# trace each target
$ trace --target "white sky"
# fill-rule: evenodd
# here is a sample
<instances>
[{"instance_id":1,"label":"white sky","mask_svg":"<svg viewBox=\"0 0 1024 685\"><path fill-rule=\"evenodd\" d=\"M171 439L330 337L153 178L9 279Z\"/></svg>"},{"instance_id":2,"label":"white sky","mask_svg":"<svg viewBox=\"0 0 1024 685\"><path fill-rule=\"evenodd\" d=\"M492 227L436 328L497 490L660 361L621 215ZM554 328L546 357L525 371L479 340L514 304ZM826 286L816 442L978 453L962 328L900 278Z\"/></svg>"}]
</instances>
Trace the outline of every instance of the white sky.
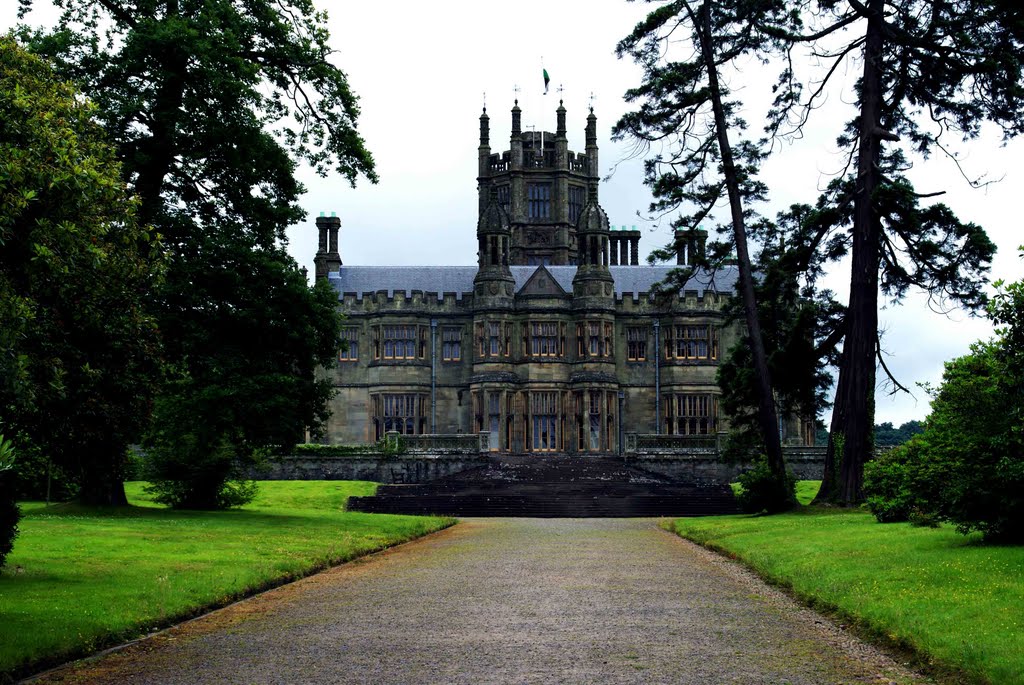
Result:
<instances>
[{"instance_id":1,"label":"white sky","mask_svg":"<svg viewBox=\"0 0 1024 685\"><path fill-rule=\"evenodd\" d=\"M317 1L327 11L336 58L361 100L360 130L375 158L381 181L376 187L361 181L354 190L338 177L322 179L305 170L307 223L289 230L291 254L312 273L316 241L315 216L335 211L342 221L340 252L345 265L467 265L475 262L476 176L479 117L485 91L490 120L492 153L507 149L515 85L526 129L554 131L559 96L565 100L570 149L582 152L585 121L591 92L598 125L602 174L616 170L601 187L601 202L613 225L635 225L643 231L642 254L670 239L668 227L637 216L650 203L639 160L623 161L628 147L609 142L610 127L625 110L622 93L639 82L639 68L614 56L614 47L651 6L614 0L522 0L512 3L400 0L373 3ZM972 190L947 159L918 160L910 176L920 192L948 191L942 198L963 220L982 224L999 248L992 270L993 279L1017 280L1024 277L1024 266L1015 249L1024 241L1016 232L1015 201L1024 181L1020 140L1001 148L997 134L960 148L969 174L1004 179L982 190ZM958 312L946 316L930 311L923 297L909 296L902 305L881 310L889 367L917 398L901 394L891 398L880 387L876 405L876 421L899 423L927 415L927 398L915 383L940 381L943 361L966 353L971 342L991 335L991 324ZM819 190L842 165L833 141L850 115L851 94L834 93L825 109L816 113L803 140L783 147L766 164L761 175L771 188L772 204L759 210L770 216L794 202L814 203ZM739 95L749 102L764 102L775 74L753 66L731 79ZM839 266L827 283L845 299L849 274ZM0 5L0 28L15 24L16 2L7 0ZM744 114L755 131L760 129L760 112L754 105ZM40 8L28 20L34 24L45 23L54 15ZM542 60L551 77L551 94L543 96Z\"/></svg>"}]
</instances>

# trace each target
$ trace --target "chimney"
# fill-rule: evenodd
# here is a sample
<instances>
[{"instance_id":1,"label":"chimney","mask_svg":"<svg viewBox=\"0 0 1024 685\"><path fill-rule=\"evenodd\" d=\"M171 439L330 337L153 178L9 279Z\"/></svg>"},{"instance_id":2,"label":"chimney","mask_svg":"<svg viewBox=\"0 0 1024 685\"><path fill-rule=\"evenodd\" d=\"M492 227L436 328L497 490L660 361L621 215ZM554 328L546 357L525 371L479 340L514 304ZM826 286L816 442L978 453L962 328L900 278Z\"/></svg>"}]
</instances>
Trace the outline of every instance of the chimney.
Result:
<instances>
[{"instance_id":1,"label":"chimney","mask_svg":"<svg viewBox=\"0 0 1024 685\"><path fill-rule=\"evenodd\" d=\"M342 263L338 249L338 238L341 222L333 211L329 217L322 212L316 220L316 224L319 234L319 249L314 259L315 269L315 280L318 281L327 278L329 274L337 272Z\"/></svg>"}]
</instances>

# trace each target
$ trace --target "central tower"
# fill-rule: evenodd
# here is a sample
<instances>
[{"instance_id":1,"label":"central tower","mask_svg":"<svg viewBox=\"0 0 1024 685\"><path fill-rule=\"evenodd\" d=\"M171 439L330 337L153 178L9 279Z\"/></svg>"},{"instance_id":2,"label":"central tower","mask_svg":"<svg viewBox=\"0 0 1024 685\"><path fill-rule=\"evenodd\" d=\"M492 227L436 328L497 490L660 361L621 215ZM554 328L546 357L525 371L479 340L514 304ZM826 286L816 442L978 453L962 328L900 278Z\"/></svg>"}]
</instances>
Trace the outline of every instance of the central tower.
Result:
<instances>
[{"instance_id":1,"label":"central tower","mask_svg":"<svg viewBox=\"0 0 1024 685\"><path fill-rule=\"evenodd\" d=\"M521 113L517 100L512 110L512 128L509 151L492 154L489 143L489 120L485 109L480 119L479 173L478 179L479 213L482 218L492 195L508 216L511 230L509 265L575 265L579 247L576 224L592 193L595 201L599 179L596 119L592 109L587 119L585 153L569 152L566 134L566 111L561 101L557 110L556 132L522 132Z\"/></svg>"}]
</instances>

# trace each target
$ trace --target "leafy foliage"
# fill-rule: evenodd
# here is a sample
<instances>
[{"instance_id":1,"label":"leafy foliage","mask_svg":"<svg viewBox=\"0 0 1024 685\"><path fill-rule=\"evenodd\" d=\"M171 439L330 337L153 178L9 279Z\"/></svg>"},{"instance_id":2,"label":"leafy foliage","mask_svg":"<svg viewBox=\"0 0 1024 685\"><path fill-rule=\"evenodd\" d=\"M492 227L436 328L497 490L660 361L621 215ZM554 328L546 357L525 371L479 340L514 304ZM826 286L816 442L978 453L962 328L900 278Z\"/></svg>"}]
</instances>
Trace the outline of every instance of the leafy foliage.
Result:
<instances>
[{"instance_id":1,"label":"leafy foliage","mask_svg":"<svg viewBox=\"0 0 1024 685\"><path fill-rule=\"evenodd\" d=\"M765 459L761 458L755 461L752 467L737 478L741 488L737 499L743 511L752 514L768 513L773 514L791 509L796 501L796 478L787 470L785 479L781 482L770 469Z\"/></svg>"},{"instance_id":2,"label":"leafy foliage","mask_svg":"<svg viewBox=\"0 0 1024 685\"><path fill-rule=\"evenodd\" d=\"M836 259L844 251L827 252L808 249L806 216L812 212L810 207L796 205L779 215L776 222L764 220L753 224L751 234L762 246L755 263L758 309L773 387L780 414L813 419L828 406L827 392L833 380L828 368L838 365L837 345L842 338L843 308L828 290L819 289L816 282L823 272L823 263ZM751 356L746 339L740 339L718 368L718 383L722 390L722 408L730 418L729 450L735 452L762 449L755 411L757 399ZM725 309L729 318L740 317L738 302L733 301Z\"/></svg>"},{"instance_id":3,"label":"leafy foliage","mask_svg":"<svg viewBox=\"0 0 1024 685\"><path fill-rule=\"evenodd\" d=\"M943 474L936 468L937 464L931 459L925 442L919 438L913 438L909 442L883 453L865 465L864 475L866 499L866 505L880 523L907 521L929 523L934 520L936 508L942 496L941 488L936 486Z\"/></svg>"},{"instance_id":4,"label":"leafy foliage","mask_svg":"<svg viewBox=\"0 0 1024 685\"><path fill-rule=\"evenodd\" d=\"M74 476L86 501L109 504L125 502L120 478L126 446L138 436L148 416L161 358L157 330L145 307L160 275L160 253L153 234L137 222L134 205L120 177L120 168L100 126L95 121L96 108L69 85L60 82L48 64L24 51L9 37L0 37L0 169L0 330L0 411L13 436L28 442Z\"/></svg>"},{"instance_id":5,"label":"leafy foliage","mask_svg":"<svg viewBox=\"0 0 1024 685\"><path fill-rule=\"evenodd\" d=\"M891 422L884 422L880 424L876 424L874 428L874 444L877 446L896 446L904 444L913 437L921 433L924 429L924 425L922 421L912 420L902 424L898 427L894 427Z\"/></svg>"},{"instance_id":6,"label":"leafy foliage","mask_svg":"<svg viewBox=\"0 0 1024 685\"><path fill-rule=\"evenodd\" d=\"M973 345L972 353L947 363L941 386L933 392L932 411L925 424L924 432L866 469L866 488L870 505L879 520L913 516L915 511L954 523L960 532L981 531L989 540L1024 541L1024 443L1020 421L1022 402L1020 379L1013 367L1020 362L1021 350L1008 348L1007 342L1014 334L1007 328L1001 340ZM1004 291L994 310L1005 304L1024 305L1024 300L1015 301Z\"/></svg>"},{"instance_id":7,"label":"leafy foliage","mask_svg":"<svg viewBox=\"0 0 1024 685\"><path fill-rule=\"evenodd\" d=\"M685 206L692 211L673 220L673 227L688 229L677 233L677 240L694 241L701 221L710 216L717 203L728 201L730 220L726 231L731 232L739 275L738 294L743 303L751 354L758 423L767 463L784 490L785 472L766 348L762 337L747 238L747 227L751 218L750 203L766 199L767 187L755 177L764 154L762 143L741 138L745 123L738 114L741 104L731 98L723 73L735 68L741 58L762 58L776 46L774 38L756 29L760 23L799 24L781 2L753 0L726 2L673 0L650 12L616 48L620 56L627 54L640 64L644 71L642 84L626 92L626 102L639 104L637 109L624 115L613 129L613 139L632 138L643 153L656 143L661 149L645 161L645 180L655 198L650 211L664 214ZM661 293L675 295L692 275L694 266L708 266L704 255L690 260L692 268L672 270ZM664 258L668 250L653 253L652 259ZM715 250L722 257L723 246Z\"/></svg>"},{"instance_id":8,"label":"leafy foliage","mask_svg":"<svg viewBox=\"0 0 1024 685\"><path fill-rule=\"evenodd\" d=\"M6 558L13 548L14 541L18 534L18 523L21 517L21 513L15 501L14 480L14 470L15 454L13 444L0 433L0 568L4 565Z\"/></svg>"},{"instance_id":9,"label":"leafy foliage","mask_svg":"<svg viewBox=\"0 0 1024 685\"><path fill-rule=\"evenodd\" d=\"M309 163L322 176L332 169L353 184L360 174L376 182L372 159L355 129L359 110L344 73L332 63L324 14L316 12L310 0L160 0L144 5L56 0L63 13L54 32L28 32L35 49L54 58L65 76L81 81L99 105L99 117L116 143L124 165L124 176L140 200L140 217L159 228L170 254L165 283L152 302L166 342L170 371L152 434L154 459L162 461L161 480L181 480L184 491L209 495L212 507L230 479L224 459L244 461L261 447L294 443L307 428L315 434L325 418L329 384L316 378L315 369L333 364L339 331L336 299L325 287L310 288L284 249L285 228L306 216L298 204L303 188L294 175L297 162ZM208 447L212 467L203 470L195 462ZM185 485L196 477L216 479L217 483ZM186 445L187 458L175 456L174 443ZM201 506L192 495L179 499Z\"/></svg>"},{"instance_id":10,"label":"leafy foliage","mask_svg":"<svg viewBox=\"0 0 1024 685\"><path fill-rule=\"evenodd\" d=\"M809 6L808 27L796 33L784 25L762 28L792 47L811 45L823 72L806 77L816 85L807 95L778 101L772 121L790 120L799 129L828 90L826 86L852 56L860 57L863 72L857 84L857 112L837 141L848 153L849 175L835 179L817 205L820 242L835 231L849 232L851 289L831 434L843 437L843 454L831 439L820 499L852 505L862 499L863 464L871 452L876 358L880 363L877 318L879 291L898 300L912 287L924 290L940 304L976 308L985 300L978 287L987 270L994 248L980 227L960 221L942 204L923 205L906 174L910 167L907 154L950 153L942 137L976 138L984 121L997 123L1009 137L1024 129L1024 104L1020 56L1024 26L1012 4L987 0L958 0L938 3L927 0L818 0ZM788 92L803 93L799 84Z\"/></svg>"}]
</instances>

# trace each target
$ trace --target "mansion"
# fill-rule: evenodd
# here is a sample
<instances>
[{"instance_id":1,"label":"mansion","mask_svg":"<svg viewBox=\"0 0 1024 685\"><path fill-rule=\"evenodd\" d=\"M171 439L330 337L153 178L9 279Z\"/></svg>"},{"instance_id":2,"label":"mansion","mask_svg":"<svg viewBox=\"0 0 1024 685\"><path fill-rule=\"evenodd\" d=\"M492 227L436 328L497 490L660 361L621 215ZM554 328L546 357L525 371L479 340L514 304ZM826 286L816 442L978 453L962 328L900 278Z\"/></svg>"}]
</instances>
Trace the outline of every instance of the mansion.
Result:
<instances>
[{"instance_id":1,"label":"mansion","mask_svg":"<svg viewBox=\"0 0 1024 685\"><path fill-rule=\"evenodd\" d=\"M613 230L598 198L599 173L596 118L592 110L587 118L585 151L576 154L568 149L565 108L558 106L556 132L523 132L518 104L513 108L510 150L491 152L487 111L480 116L478 254L477 266L376 267L343 265L338 249L339 218L318 217L319 249L315 259L316 279L326 279L336 290L345 316L342 348L332 373L336 385L326 437L330 443L372 443L389 430L407 434L488 433L491 451L517 454L534 453L613 454L620 451L623 432L711 436L726 429L727 419L720 414L716 373L720 359L740 337L740 324L726 324L721 310L734 291L738 272L733 266L710 273L697 271L670 305L651 297L652 288L678 265L642 266L637 255L640 231ZM811 423L793 419L781 426L784 441L806 445ZM679 265L702 253L706 234L700 234L679 249Z\"/></svg>"}]
</instances>

